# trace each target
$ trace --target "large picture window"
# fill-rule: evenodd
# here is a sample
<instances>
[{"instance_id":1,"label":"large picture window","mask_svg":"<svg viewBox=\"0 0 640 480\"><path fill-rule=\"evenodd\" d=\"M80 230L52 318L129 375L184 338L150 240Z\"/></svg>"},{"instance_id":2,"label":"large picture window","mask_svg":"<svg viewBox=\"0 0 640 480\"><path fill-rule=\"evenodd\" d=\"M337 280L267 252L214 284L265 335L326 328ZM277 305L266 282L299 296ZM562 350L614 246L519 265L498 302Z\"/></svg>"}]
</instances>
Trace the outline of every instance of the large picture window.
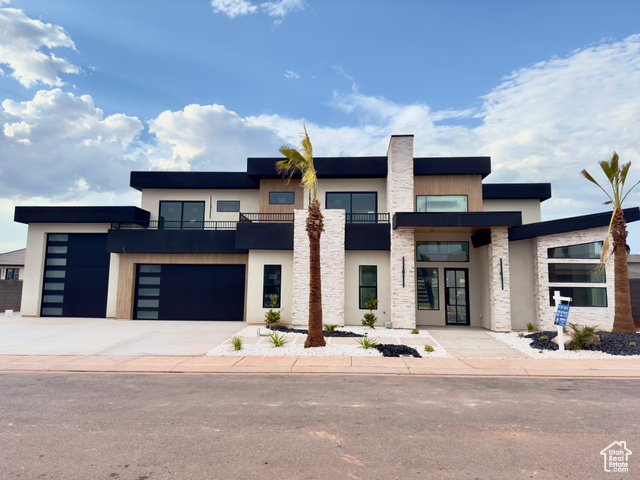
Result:
<instances>
[{"instance_id":1,"label":"large picture window","mask_svg":"<svg viewBox=\"0 0 640 480\"><path fill-rule=\"evenodd\" d=\"M371 299L377 299L377 266L369 266L361 265L359 268L359 299L360 309L366 309L365 303Z\"/></svg>"},{"instance_id":2,"label":"large picture window","mask_svg":"<svg viewBox=\"0 0 640 480\"><path fill-rule=\"evenodd\" d=\"M439 310L439 289L438 268L431 268L419 267L416 269L417 273L417 288L418 310Z\"/></svg>"},{"instance_id":3,"label":"large picture window","mask_svg":"<svg viewBox=\"0 0 640 480\"><path fill-rule=\"evenodd\" d=\"M469 262L469 243L464 241L450 242L441 242L427 241L425 242L417 242L416 249L417 261L438 262Z\"/></svg>"},{"instance_id":4,"label":"large picture window","mask_svg":"<svg viewBox=\"0 0 640 480\"><path fill-rule=\"evenodd\" d=\"M204 210L205 202L193 201L160 201L159 228L168 229L202 230L204 227Z\"/></svg>"},{"instance_id":5,"label":"large picture window","mask_svg":"<svg viewBox=\"0 0 640 480\"><path fill-rule=\"evenodd\" d=\"M603 243L600 241L596 242L575 245L571 245L551 248L548 248L548 258L579 259L599 259Z\"/></svg>"},{"instance_id":6,"label":"large picture window","mask_svg":"<svg viewBox=\"0 0 640 480\"><path fill-rule=\"evenodd\" d=\"M271 295L277 295L277 302L274 308L280 308L281 300L281 265L265 265L264 268L263 297L263 308L270 308L270 299Z\"/></svg>"},{"instance_id":7,"label":"large picture window","mask_svg":"<svg viewBox=\"0 0 640 480\"><path fill-rule=\"evenodd\" d=\"M340 209L345 210L347 223L375 223L377 216L377 192L326 192L326 209Z\"/></svg>"},{"instance_id":8,"label":"large picture window","mask_svg":"<svg viewBox=\"0 0 640 480\"><path fill-rule=\"evenodd\" d=\"M549 282L554 283L602 283L606 282L606 275L603 269L598 268L597 264L556 263L548 263Z\"/></svg>"},{"instance_id":9,"label":"large picture window","mask_svg":"<svg viewBox=\"0 0 640 480\"><path fill-rule=\"evenodd\" d=\"M431 213L462 212L468 212L468 195L418 195L416 198L416 212Z\"/></svg>"},{"instance_id":10,"label":"large picture window","mask_svg":"<svg viewBox=\"0 0 640 480\"><path fill-rule=\"evenodd\" d=\"M555 291L560 291L560 296L571 297L573 300L569 304L573 307L607 307L607 289L603 287L549 287L550 306L555 307L555 302L553 296Z\"/></svg>"}]
</instances>

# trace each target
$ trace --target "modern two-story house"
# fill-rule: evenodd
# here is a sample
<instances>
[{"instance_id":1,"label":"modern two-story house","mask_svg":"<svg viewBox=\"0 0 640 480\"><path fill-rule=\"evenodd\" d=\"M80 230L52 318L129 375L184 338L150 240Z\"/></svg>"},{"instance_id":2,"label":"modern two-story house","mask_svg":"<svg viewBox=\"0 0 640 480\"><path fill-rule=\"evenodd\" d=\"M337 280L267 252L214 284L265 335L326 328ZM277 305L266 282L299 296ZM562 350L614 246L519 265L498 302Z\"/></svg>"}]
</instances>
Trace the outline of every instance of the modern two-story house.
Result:
<instances>
[{"instance_id":1,"label":"modern two-story house","mask_svg":"<svg viewBox=\"0 0 640 480\"><path fill-rule=\"evenodd\" d=\"M572 298L572 321L612 327L614 302L613 264L595 270L611 212L541 222L541 203L551 197L550 184L509 184L483 183L491 171L490 157L414 158L412 134L392 136L386 157L315 158L325 229L321 241L323 310L325 324L360 325L368 298L378 298L378 323L390 322L395 329L425 325L472 325L500 331L526 327L529 322L546 329L552 325L555 310L553 291ZM309 197L295 177L288 183L276 173L275 162L281 158L248 158L246 172L132 172L130 185L141 192L141 207L16 207L15 220L29 225L22 316L106 317L127 320L233 320L262 323L272 294L277 295L283 323L297 325L307 324L309 263L305 218ZM626 222L640 220L639 208L625 209Z\"/></svg>"}]
</instances>

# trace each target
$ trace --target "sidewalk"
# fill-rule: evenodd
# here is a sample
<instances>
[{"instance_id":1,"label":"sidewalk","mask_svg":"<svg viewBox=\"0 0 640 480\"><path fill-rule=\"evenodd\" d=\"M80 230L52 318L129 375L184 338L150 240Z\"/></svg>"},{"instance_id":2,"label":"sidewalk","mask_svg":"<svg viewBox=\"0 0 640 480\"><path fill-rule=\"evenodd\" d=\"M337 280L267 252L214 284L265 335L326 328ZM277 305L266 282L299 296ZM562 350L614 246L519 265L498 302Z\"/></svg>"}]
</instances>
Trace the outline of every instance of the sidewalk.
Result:
<instances>
[{"instance_id":1,"label":"sidewalk","mask_svg":"<svg viewBox=\"0 0 640 480\"><path fill-rule=\"evenodd\" d=\"M640 360L633 358L607 359L541 359L527 358L501 359L479 358L398 358L376 357L271 357L137 356L28 356L0 355L0 371L149 373L199 373L222 374L372 374L454 376L560 377L640 378Z\"/></svg>"}]
</instances>

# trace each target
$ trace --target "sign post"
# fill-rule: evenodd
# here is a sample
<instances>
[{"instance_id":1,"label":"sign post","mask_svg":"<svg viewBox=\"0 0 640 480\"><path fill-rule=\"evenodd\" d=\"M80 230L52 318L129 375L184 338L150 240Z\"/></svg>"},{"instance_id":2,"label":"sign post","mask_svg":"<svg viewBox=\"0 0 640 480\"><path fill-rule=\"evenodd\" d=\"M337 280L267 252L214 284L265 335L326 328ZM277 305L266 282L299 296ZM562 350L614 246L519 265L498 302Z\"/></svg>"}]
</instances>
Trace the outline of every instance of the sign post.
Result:
<instances>
[{"instance_id":1,"label":"sign post","mask_svg":"<svg viewBox=\"0 0 640 480\"><path fill-rule=\"evenodd\" d=\"M573 298L569 297L564 297L560 295L560 291L554 291L554 300L557 307L556 315L554 323L557 327L557 335L559 351L564 351L564 342L563 327L565 327L567 323L570 308L570 304L562 304L561 301L571 302Z\"/></svg>"}]
</instances>

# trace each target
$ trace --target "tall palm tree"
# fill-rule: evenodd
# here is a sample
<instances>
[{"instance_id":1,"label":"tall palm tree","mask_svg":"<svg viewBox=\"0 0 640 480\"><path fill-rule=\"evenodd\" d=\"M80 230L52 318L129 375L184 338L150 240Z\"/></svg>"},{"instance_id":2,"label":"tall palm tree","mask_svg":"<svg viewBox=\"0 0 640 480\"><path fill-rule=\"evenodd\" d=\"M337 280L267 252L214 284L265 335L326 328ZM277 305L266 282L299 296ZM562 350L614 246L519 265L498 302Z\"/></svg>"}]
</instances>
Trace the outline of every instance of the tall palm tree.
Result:
<instances>
[{"instance_id":1,"label":"tall palm tree","mask_svg":"<svg viewBox=\"0 0 640 480\"><path fill-rule=\"evenodd\" d=\"M320 204L317 198L317 175L313 162L313 150L305 125L300 152L286 145L281 147L279 151L288 159L276 162L277 171L282 174L287 175L289 181L295 171L299 171L301 175L301 184L303 188L308 188L312 197L308 209L308 216L306 222L306 230L309 238L310 252L310 278L309 301L309 324L308 335L304 345L304 348L325 346L326 344L323 333L320 251L320 240L323 229L323 218L320 208Z\"/></svg>"},{"instance_id":2,"label":"tall palm tree","mask_svg":"<svg viewBox=\"0 0 640 480\"><path fill-rule=\"evenodd\" d=\"M630 249L626 242L628 234L622 208L622 204L631 190L640 183L639 181L624 193L624 186L631 163L630 161L620 167L618 154L614 152L610 160L598 162L607 179L609 191L604 188L584 169L580 172L585 178L599 187L610 199L603 204L613 206L613 211L608 230L600 255L600 266L604 266L610 255L609 237L613 239L615 303L614 321L612 331L622 333L635 333L635 327L632 315L627 261Z\"/></svg>"}]
</instances>

